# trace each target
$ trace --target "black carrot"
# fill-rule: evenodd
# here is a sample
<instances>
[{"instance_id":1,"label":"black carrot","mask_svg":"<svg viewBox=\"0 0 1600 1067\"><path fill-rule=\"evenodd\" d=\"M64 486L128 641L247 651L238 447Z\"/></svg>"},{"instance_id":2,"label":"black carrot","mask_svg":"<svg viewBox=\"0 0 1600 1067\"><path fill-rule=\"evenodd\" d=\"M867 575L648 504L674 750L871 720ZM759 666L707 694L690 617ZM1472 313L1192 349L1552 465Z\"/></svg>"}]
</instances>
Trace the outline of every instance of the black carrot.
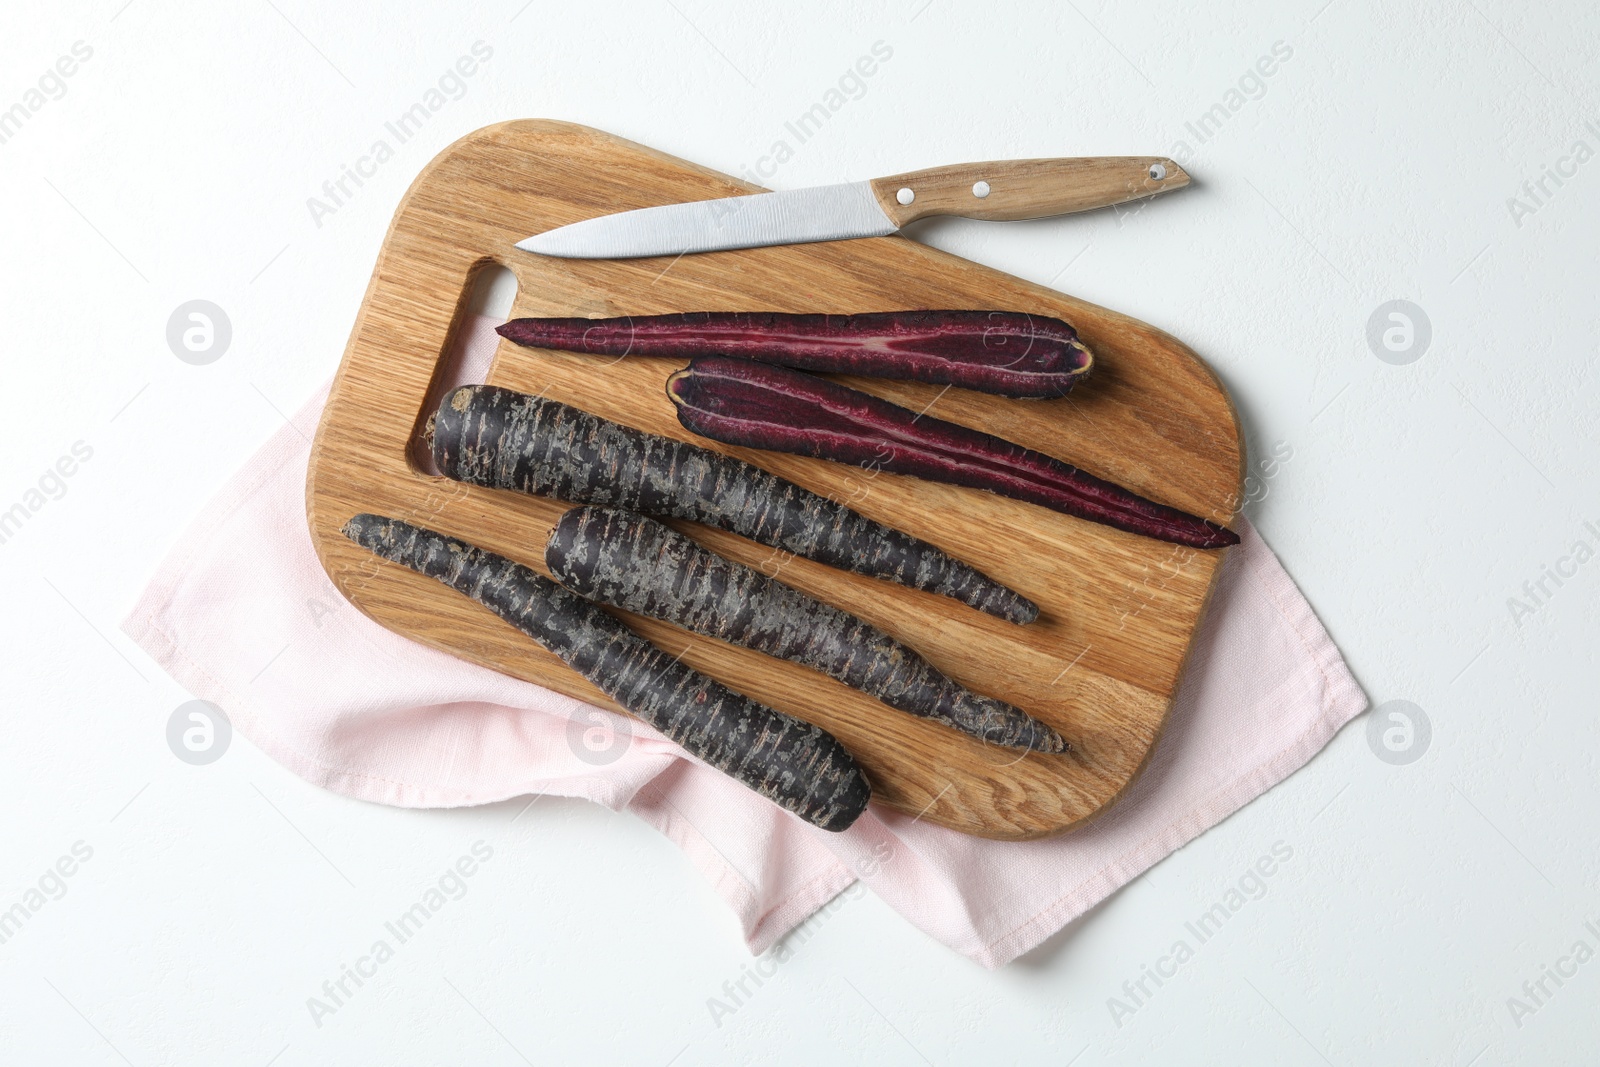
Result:
<instances>
[{"instance_id":1,"label":"black carrot","mask_svg":"<svg viewBox=\"0 0 1600 1067\"><path fill-rule=\"evenodd\" d=\"M1062 396L1090 373L1092 357L1071 325L1058 319L1019 312L968 310L911 310L842 315L759 312L701 312L602 319L570 318L521 318L503 324L497 332L524 346L617 356L635 355L687 358L703 355L739 356L806 370L912 380L963 387L1011 397L1041 398Z\"/></svg>"},{"instance_id":2,"label":"black carrot","mask_svg":"<svg viewBox=\"0 0 1600 1067\"><path fill-rule=\"evenodd\" d=\"M552 652L622 706L706 762L807 821L832 832L845 829L862 813L871 797L868 782L851 755L828 732L751 700L704 676L632 632L622 622L527 567L454 538L390 518L361 513L344 525L345 536L380 556L428 576L473 599Z\"/></svg>"},{"instance_id":3,"label":"black carrot","mask_svg":"<svg viewBox=\"0 0 1600 1067\"><path fill-rule=\"evenodd\" d=\"M1147 499L1054 458L973 429L909 410L864 392L796 370L730 357L698 358L668 379L667 390L686 429L728 444L800 454L986 490L1141 535L1198 548L1218 548L1238 543L1238 535L1221 525Z\"/></svg>"},{"instance_id":4,"label":"black carrot","mask_svg":"<svg viewBox=\"0 0 1600 1067\"><path fill-rule=\"evenodd\" d=\"M554 401L493 386L471 384L447 395L431 424L433 459L447 477L477 485L526 492L572 502L615 506L654 515L686 519L725 529L799 557L956 599L979 610L1016 623L1033 622L1039 611L1034 603L933 546L743 461L687 443L621 425Z\"/></svg>"},{"instance_id":5,"label":"black carrot","mask_svg":"<svg viewBox=\"0 0 1600 1067\"><path fill-rule=\"evenodd\" d=\"M915 651L869 623L718 554L654 520L629 511L591 506L571 509L556 524L547 543L545 561L557 581L586 598L679 625L691 631L804 665L864 692L898 710L939 722L990 743L1051 753L1065 752L1067 745L1056 731L1010 704L972 692L939 672Z\"/></svg>"}]
</instances>

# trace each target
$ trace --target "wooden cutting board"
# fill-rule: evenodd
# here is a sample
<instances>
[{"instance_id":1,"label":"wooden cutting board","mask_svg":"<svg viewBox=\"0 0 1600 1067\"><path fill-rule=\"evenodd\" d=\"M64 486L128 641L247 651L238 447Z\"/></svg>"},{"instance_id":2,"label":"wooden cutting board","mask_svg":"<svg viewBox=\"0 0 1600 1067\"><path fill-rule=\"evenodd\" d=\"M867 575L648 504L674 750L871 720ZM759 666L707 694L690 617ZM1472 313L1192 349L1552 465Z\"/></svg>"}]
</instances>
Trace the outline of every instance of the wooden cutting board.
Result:
<instances>
[{"instance_id":1,"label":"wooden cutting board","mask_svg":"<svg viewBox=\"0 0 1600 1067\"><path fill-rule=\"evenodd\" d=\"M909 383L846 378L851 385L1057 456L1157 500L1226 523L1240 503L1242 452L1235 412L1216 376L1182 343L1138 321L899 237L621 261L545 259L513 249L514 241L551 227L623 209L761 191L756 187L585 126L531 120L501 123L467 135L428 164L405 195L388 232L312 448L307 487L308 518L318 556L338 589L369 617L411 639L601 706L616 706L561 662L486 610L435 582L372 556L340 535L339 527L356 512L382 513L451 534L539 569L548 530L567 505L443 481L418 465L418 436L444 382L437 375L478 271L495 262L512 270L519 284L513 316L608 316L708 310L852 313L894 309L1001 309L1060 317L1074 324L1097 357L1093 378L1061 401L1021 401ZM1113 801L1145 763L1159 734L1223 553L1183 549L982 492L792 456L697 442L741 457L943 547L1038 602L1042 617L1024 628L989 617L947 599L794 559L779 577L890 631L968 687L1011 702L1057 727L1075 746L1070 756L1018 755L888 708L820 674L647 620L627 616L639 632L735 689L834 732L868 771L877 804L975 835L1015 839L1052 835L1081 823ZM663 389L675 361L632 357L620 360L523 349L501 341L488 381L546 395L629 425L688 440ZM674 523L718 552L756 566L772 551L721 531Z\"/></svg>"}]
</instances>

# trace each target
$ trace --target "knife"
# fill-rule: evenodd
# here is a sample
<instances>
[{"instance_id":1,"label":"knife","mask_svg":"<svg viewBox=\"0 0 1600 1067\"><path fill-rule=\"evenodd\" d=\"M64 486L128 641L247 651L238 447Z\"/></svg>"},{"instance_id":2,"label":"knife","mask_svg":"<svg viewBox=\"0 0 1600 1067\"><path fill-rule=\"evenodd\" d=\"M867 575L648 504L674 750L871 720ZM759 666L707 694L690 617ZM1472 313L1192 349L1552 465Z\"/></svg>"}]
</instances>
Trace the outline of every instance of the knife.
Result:
<instances>
[{"instance_id":1,"label":"knife","mask_svg":"<svg viewBox=\"0 0 1600 1067\"><path fill-rule=\"evenodd\" d=\"M994 221L1012 221L1072 213L1128 202L1189 185L1190 177L1175 161L1164 157L1082 157L1015 160L952 165L852 183L754 194L628 210L564 225L516 242L516 248L542 255L569 258L634 258L786 244L885 236L918 219L939 214Z\"/></svg>"}]
</instances>

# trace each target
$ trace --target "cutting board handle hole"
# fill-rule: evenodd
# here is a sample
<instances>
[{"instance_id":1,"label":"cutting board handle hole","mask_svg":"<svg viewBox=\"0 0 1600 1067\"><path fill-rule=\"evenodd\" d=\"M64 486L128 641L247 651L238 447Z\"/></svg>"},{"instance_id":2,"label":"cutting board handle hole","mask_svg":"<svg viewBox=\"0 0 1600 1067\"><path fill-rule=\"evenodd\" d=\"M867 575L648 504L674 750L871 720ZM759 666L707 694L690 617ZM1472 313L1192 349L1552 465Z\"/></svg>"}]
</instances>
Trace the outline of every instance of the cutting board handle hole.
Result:
<instances>
[{"instance_id":1,"label":"cutting board handle hole","mask_svg":"<svg viewBox=\"0 0 1600 1067\"><path fill-rule=\"evenodd\" d=\"M445 348L436 365L433 378L418 414L409 448L409 464L416 470L435 476L440 475L423 436L427 420L450 391L464 384L484 382L487 378L499 340L493 329L509 318L518 293L518 279L510 269L493 259L483 259L468 271Z\"/></svg>"}]
</instances>

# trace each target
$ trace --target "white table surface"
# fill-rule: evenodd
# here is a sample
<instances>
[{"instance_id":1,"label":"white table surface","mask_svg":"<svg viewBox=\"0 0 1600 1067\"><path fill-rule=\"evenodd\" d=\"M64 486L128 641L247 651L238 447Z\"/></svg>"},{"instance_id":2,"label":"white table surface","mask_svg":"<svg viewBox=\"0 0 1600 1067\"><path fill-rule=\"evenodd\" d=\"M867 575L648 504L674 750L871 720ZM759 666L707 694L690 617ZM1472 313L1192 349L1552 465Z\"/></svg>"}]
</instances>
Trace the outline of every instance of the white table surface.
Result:
<instances>
[{"instance_id":1,"label":"white table surface","mask_svg":"<svg viewBox=\"0 0 1600 1067\"><path fill-rule=\"evenodd\" d=\"M0 509L28 509L0 547L7 736L0 762L0 910L21 901L74 846L92 853L0 948L0 1061L31 1064L596 1063L1071 1063L1495 1064L1592 1062L1600 965L1574 945L1600 949L1595 699L1600 562L1569 559L1575 540L1600 549L1596 472L1600 105L1594 5L1346 0L1217 5L1014 2L786 5L775 15L724 0L426 5L102 0L13 14L0 38L0 107L23 106L0 150L8 431L0 459ZM476 126L531 115L585 122L727 172L753 171L781 138L793 152L763 180L793 188L976 158L1173 153L1196 174L1197 186L1143 210L1007 225L939 220L915 232L937 246L1147 319L1193 344L1233 390L1255 458L1282 455L1249 512L1331 630L1374 702L1414 701L1432 725L1420 759L1386 763L1358 719L1306 768L1014 965L990 974L928 939L868 893L839 907L737 1016L714 1022L706 1004L750 962L731 916L671 844L637 821L577 801L418 813L353 802L303 784L240 738L208 767L178 761L164 731L185 694L116 629L156 562L231 473L334 369L395 202L434 152ZM404 906L479 839L494 855L450 908L318 1027L306 1004ZM1130 1016L1109 1002L1278 841L1294 854L1256 899ZM493 54L331 214L307 205L480 40ZM224 309L233 338L214 363L183 363L166 343L168 316L194 298ZM1427 351L1403 366L1378 359L1366 336L1372 314L1394 298L1415 303L1432 326ZM892 53L803 145L786 128L878 42ZM93 453L58 482L45 474L75 447ZM1531 601L1524 589L1557 565L1571 574Z\"/></svg>"}]
</instances>

